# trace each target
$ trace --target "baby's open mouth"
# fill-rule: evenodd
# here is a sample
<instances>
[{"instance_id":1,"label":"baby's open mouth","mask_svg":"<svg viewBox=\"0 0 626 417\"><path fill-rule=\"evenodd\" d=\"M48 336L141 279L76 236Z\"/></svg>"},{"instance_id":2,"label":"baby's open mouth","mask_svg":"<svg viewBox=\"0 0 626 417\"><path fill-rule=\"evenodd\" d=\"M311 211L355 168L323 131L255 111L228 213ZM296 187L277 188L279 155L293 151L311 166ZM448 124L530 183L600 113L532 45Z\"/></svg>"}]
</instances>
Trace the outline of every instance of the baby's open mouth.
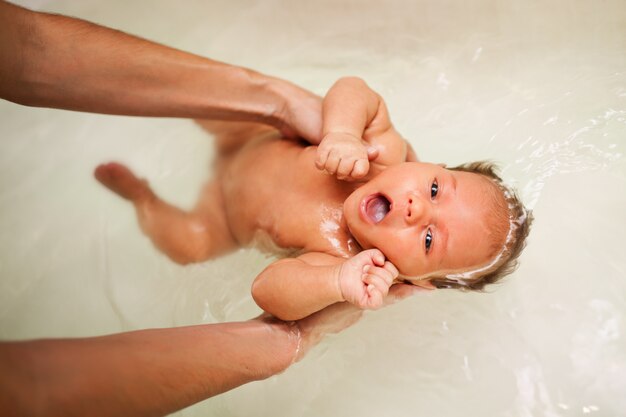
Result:
<instances>
[{"instance_id":1,"label":"baby's open mouth","mask_svg":"<svg viewBox=\"0 0 626 417\"><path fill-rule=\"evenodd\" d=\"M389 200L385 196L381 194L376 194L367 201L365 209L367 216L371 219L373 223L378 223L383 220L385 216L389 213L391 204Z\"/></svg>"}]
</instances>

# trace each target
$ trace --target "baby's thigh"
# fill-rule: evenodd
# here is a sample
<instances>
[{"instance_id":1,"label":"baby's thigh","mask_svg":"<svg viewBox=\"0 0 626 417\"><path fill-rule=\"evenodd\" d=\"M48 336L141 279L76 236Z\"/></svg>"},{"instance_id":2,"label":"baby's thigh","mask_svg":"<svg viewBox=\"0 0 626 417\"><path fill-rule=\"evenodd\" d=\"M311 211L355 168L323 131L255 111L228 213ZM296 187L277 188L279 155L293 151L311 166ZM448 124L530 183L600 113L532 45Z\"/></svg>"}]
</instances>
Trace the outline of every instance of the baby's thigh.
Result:
<instances>
[{"instance_id":1,"label":"baby's thigh","mask_svg":"<svg viewBox=\"0 0 626 417\"><path fill-rule=\"evenodd\" d=\"M196 206L194 210L194 215L203 218L210 231L215 248L218 253L234 249L238 246L237 242L232 234L228 223L221 186L219 180L212 180L205 185L202 189Z\"/></svg>"}]
</instances>

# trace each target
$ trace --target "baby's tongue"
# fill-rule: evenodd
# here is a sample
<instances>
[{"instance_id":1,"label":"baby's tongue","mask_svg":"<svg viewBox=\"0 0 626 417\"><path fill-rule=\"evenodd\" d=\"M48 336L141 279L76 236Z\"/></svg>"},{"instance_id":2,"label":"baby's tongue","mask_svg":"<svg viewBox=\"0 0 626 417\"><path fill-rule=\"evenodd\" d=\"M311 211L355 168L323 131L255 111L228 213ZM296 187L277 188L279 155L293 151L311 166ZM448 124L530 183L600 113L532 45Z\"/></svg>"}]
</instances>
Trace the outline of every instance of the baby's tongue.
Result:
<instances>
[{"instance_id":1,"label":"baby's tongue","mask_svg":"<svg viewBox=\"0 0 626 417\"><path fill-rule=\"evenodd\" d=\"M377 196L368 202L366 209L367 214L375 223L379 223L386 216L390 209L388 200L382 196Z\"/></svg>"}]
</instances>

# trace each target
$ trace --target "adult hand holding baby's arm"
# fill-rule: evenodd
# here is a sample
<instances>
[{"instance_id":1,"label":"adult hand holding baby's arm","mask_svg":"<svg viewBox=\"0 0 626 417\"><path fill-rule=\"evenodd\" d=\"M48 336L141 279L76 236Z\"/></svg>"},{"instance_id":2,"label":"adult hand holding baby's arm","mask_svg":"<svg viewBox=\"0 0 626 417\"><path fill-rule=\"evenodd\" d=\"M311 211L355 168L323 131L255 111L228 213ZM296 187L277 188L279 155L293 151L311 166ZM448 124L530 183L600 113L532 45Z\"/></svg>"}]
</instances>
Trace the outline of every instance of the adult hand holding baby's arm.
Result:
<instances>
[{"instance_id":1,"label":"adult hand holding baby's arm","mask_svg":"<svg viewBox=\"0 0 626 417\"><path fill-rule=\"evenodd\" d=\"M390 262L385 260L383 253L377 249L371 249L362 252L344 262L340 267L338 279L341 292L344 299L357 307L364 309L376 309L382 307L385 299L394 280L399 273L396 267Z\"/></svg>"},{"instance_id":2,"label":"adult hand holding baby's arm","mask_svg":"<svg viewBox=\"0 0 626 417\"><path fill-rule=\"evenodd\" d=\"M289 138L303 138L316 145L321 141L321 98L292 83L248 69L224 63L175 49L82 20L70 17L33 11L0 0L0 98L30 106L49 107L109 114L190 118L257 122L274 126Z\"/></svg>"}]
</instances>

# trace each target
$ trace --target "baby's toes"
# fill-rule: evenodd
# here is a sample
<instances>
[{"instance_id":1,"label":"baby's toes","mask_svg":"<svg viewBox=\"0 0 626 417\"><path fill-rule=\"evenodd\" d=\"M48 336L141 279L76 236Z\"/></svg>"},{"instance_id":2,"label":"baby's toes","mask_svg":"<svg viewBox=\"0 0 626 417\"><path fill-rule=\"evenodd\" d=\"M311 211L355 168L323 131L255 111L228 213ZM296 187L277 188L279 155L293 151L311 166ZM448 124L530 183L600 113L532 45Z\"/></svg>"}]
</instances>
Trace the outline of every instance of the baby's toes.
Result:
<instances>
[{"instance_id":1,"label":"baby's toes","mask_svg":"<svg viewBox=\"0 0 626 417\"><path fill-rule=\"evenodd\" d=\"M97 180L113 192L126 199L135 201L149 194L149 189L146 182L138 178L125 166L114 162L106 164L102 164L97 167L94 174Z\"/></svg>"}]
</instances>

